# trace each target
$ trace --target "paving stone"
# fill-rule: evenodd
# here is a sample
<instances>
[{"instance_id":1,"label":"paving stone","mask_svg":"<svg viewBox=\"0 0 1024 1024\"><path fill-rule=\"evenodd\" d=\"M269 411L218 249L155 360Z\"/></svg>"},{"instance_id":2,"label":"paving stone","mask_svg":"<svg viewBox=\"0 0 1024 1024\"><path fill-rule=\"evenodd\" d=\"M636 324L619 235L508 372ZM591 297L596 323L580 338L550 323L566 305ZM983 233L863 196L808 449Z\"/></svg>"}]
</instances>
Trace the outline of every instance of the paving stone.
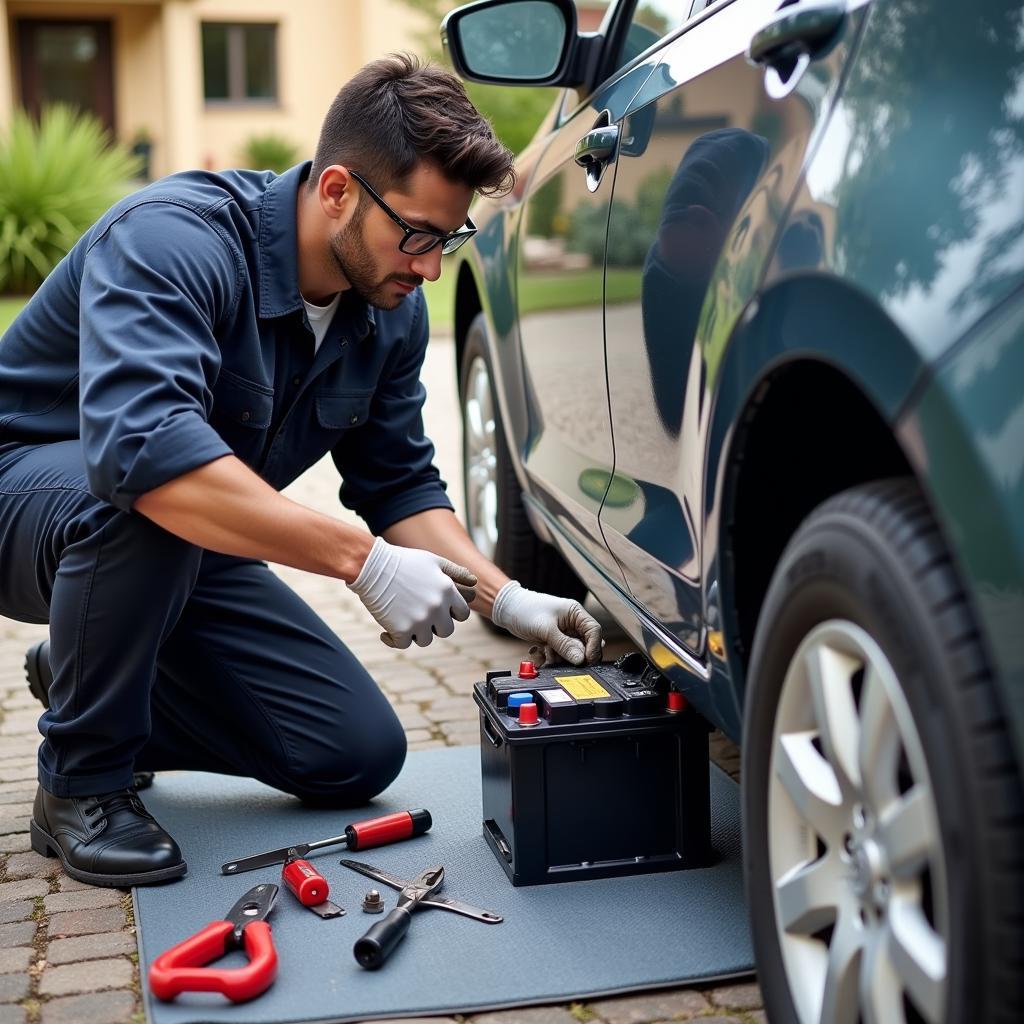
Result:
<instances>
[{"instance_id":1,"label":"paving stone","mask_svg":"<svg viewBox=\"0 0 1024 1024\"><path fill-rule=\"evenodd\" d=\"M763 1000L759 987L756 983L741 984L714 988L707 993L712 1003L716 1006L736 1010L752 1010L762 1008Z\"/></svg>"},{"instance_id":2,"label":"paving stone","mask_svg":"<svg viewBox=\"0 0 1024 1024\"><path fill-rule=\"evenodd\" d=\"M41 878L26 878L15 881L0 884L0 903L12 900L45 896L49 891L49 886L46 880Z\"/></svg>"},{"instance_id":3,"label":"paving stone","mask_svg":"<svg viewBox=\"0 0 1024 1024\"><path fill-rule=\"evenodd\" d=\"M55 914L49 920L48 936L51 938L121 931L124 925L124 911L119 907L81 910Z\"/></svg>"},{"instance_id":4,"label":"paving stone","mask_svg":"<svg viewBox=\"0 0 1024 1024\"><path fill-rule=\"evenodd\" d=\"M763 1010L758 1010L749 1014L747 1020L752 1024L768 1024L768 1020L766 1012Z\"/></svg>"},{"instance_id":5,"label":"paving stone","mask_svg":"<svg viewBox=\"0 0 1024 1024\"><path fill-rule=\"evenodd\" d=\"M120 905L122 894L119 890L111 888L90 887L79 891L68 891L47 895L44 900L44 905L47 912L51 914L61 912L83 910Z\"/></svg>"},{"instance_id":6,"label":"paving stone","mask_svg":"<svg viewBox=\"0 0 1024 1024\"><path fill-rule=\"evenodd\" d=\"M41 1024L122 1024L131 1019L134 1009L134 996L132 992L122 990L52 999L43 1005L41 1015Z\"/></svg>"},{"instance_id":7,"label":"paving stone","mask_svg":"<svg viewBox=\"0 0 1024 1024\"><path fill-rule=\"evenodd\" d=\"M30 807L36 788L36 783L26 783L23 789L7 792L0 792L0 805L24 805L26 809Z\"/></svg>"},{"instance_id":8,"label":"paving stone","mask_svg":"<svg viewBox=\"0 0 1024 1024\"><path fill-rule=\"evenodd\" d=\"M440 740L430 740L419 742L411 742L407 745L410 752L422 750L444 748L449 745Z\"/></svg>"},{"instance_id":9,"label":"paving stone","mask_svg":"<svg viewBox=\"0 0 1024 1024\"><path fill-rule=\"evenodd\" d=\"M26 920L30 917L34 909L34 901L30 900L23 900L19 901L13 901L4 903L0 903L0 925Z\"/></svg>"},{"instance_id":10,"label":"paving stone","mask_svg":"<svg viewBox=\"0 0 1024 1024\"><path fill-rule=\"evenodd\" d=\"M575 1017L565 1007L549 1006L541 1007L526 1007L486 1014L469 1018L475 1024L578 1024Z\"/></svg>"},{"instance_id":11,"label":"paving stone","mask_svg":"<svg viewBox=\"0 0 1024 1024\"><path fill-rule=\"evenodd\" d=\"M35 935L37 926L34 920L26 920L21 922L0 925L0 948L4 948L29 945L31 944Z\"/></svg>"},{"instance_id":12,"label":"paving stone","mask_svg":"<svg viewBox=\"0 0 1024 1024\"><path fill-rule=\"evenodd\" d=\"M27 1010L15 1004L0 1004L0 1024L25 1024L27 1017Z\"/></svg>"},{"instance_id":13,"label":"paving stone","mask_svg":"<svg viewBox=\"0 0 1024 1024\"><path fill-rule=\"evenodd\" d=\"M0 976L0 1003L12 1003L21 1000L28 994L29 984L29 978L27 974L6 974Z\"/></svg>"},{"instance_id":14,"label":"paving stone","mask_svg":"<svg viewBox=\"0 0 1024 1024\"><path fill-rule=\"evenodd\" d=\"M26 828L26 831L13 833L6 835L0 835L0 853L14 853L28 851L31 847L29 834Z\"/></svg>"},{"instance_id":15,"label":"paving stone","mask_svg":"<svg viewBox=\"0 0 1024 1024\"><path fill-rule=\"evenodd\" d=\"M436 683L433 687L411 690L402 694L402 701L413 704L424 704L441 700L446 700L450 699L450 695L446 689Z\"/></svg>"},{"instance_id":16,"label":"paving stone","mask_svg":"<svg viewBox=\"0 0 1024 1024\"><path fill-rule=\"evenodd\" d=\"M0 793L19 792L17 793L29 792L34 794L37 784L36 776L34 773L31 779L11 782L0 782Z\"/></svg>"},{"instance_id":17,"label":"paving stone","mask_svg":"<svg viewBox=\"0 0 1024 1024\"><path fill-rule=\"evenodd\" d=\"M0 975L27 971L35 950L30 947L11 947L0 950Z\"/></svg>"},{"instance_id":18,"label":"paving stone","mask_svg":"<svg viewBox=\"0 0 1024 1024\"><path fill-rule=\"evenodd\" d=\"M135 952L137 948L137 940L133 934L125 931L104 934L58 939L50 942L46 951L46 958L49 964L58 965L112 957Z\"/></svg>"},{"instance_id":19,"label":"paving stone","mask_svg":"<svg viewBox=\"0 0 1024 1024\"><path fill-rule=\"evenodd\" d=\"M649 1022L670 1020L676 1018L686 1018L710 1009L708 1002L700 992L687 989L643 995L620 997L592 1002L587 1004L590 1009L609 1024L645 1024Z\"/></svg>"},{"instance_id":20,"label":"paving stone","mask_svg":"<svg viewBox=\"0 0 1024 1024\"><path fill-rule=\"evenodd\" d=\"M31 850L10 856L6 864L7 876L10 880L29 878L42 878L52 874L59 868L59 862L54 858L43 857Z\"/></svg>"},{"instance_id":21,"label":"paving stone","mask_svg":"<svg viewBox=\"0 0 1024 1024\"><path fill-rule=\"evenodd\" d=\"M413 743L429 741L432 737L432 733L426 729L405 729L406 739L409 744Z\"/></svg>"},{"instance_id":22,"label":"paving stone","mask_svg":"<svg viewBox=\"0 0 1024 1024\"><path fill-rule=\"evenodd\" d=\"M436 704L424 709L423 713L426 718L435 723L454 722L478 721L479 717L478 709L471 702L465 701L453 706L449 705L440 707Z\"/></svg>"},{"instance_id":23,"label":"paving stone","mask_svg":"<svg viewBox=\"0 0 1024 1024\"><path fill-rule=\"evenodd\" d=\"M25 805L5 805L0 807L0 834L8 834L28 831L31 808Z\"/></svg>"},{"instance_id":24,"label":"paving stone","mask_svg":"<svg viewBox=\"0 0 1024 1024\"><path fill-rule=\"evenodd\" d=\"M380 680L380 685L385 692L390 694L401 695L419 690L433 682L432 677L424 674L416 674L415 676L405 675L398 677L388 677Z\"/></svg>"},{"instance_id":25,"label":"paving stone","mask_svg":"<svg viewBox=\"0 0 1024 1024\"><path fill-rule=\"evenodd\" d=\"M132 963L124 958L110 958L101 960L46 967L43 972L39 990L41 995L64 995L93 992L101 989L122 988L132 983Z\"/></svg>"},{"instance_id":26,"label":"paving stone","mask_svg":"<svg viewBox=\"0 0 1024 1024\"><path fill-rule=\"evenodd\" d=\"M394 708L397 717L403 728L410 729L425 728L429 729L430 723L416 706L400 705Z\"/></svg>"},{"instance_id":27,"label":"paving stone","mask_svg":"<svg viewBox=\"0 0 1024 1024\"><path fill-rule=\"evenodd\" d=\"M37 768L34 764L31 768L12 769L0 771L0 783L9 783L29 781L35 781L37 778Z\"/></svg>"},{"instance_id":28,"label":"paving stone","mask_svg":"<svg viewBox=\"0 0 1024 1024\"><path fill-rule=\"evenodd\" d=\"M93 889L96 888L88 883L71 878L62 871L58 877L59 890L62 892L74 892Z\"/></svg>"}]
</instances>

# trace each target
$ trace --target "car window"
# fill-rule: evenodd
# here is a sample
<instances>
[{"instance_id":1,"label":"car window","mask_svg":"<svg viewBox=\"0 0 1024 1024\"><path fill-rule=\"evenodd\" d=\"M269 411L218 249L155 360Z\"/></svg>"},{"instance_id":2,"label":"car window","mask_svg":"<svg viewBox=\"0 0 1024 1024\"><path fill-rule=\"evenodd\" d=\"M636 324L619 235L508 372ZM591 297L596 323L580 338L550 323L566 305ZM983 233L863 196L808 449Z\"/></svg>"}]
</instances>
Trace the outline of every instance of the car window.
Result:
<instances>
[{"instance_id":1,"label":"car window","mask_svg":"<svg viewBox=\"0 0 1024 1024\"><path fill-rule=\"evenodd\" d=\"M613 73L625 66L661 39L683 25L687 21L695 0L638 0L625 33L619 53L609 72Z\"/></svg>"}]
</instances>

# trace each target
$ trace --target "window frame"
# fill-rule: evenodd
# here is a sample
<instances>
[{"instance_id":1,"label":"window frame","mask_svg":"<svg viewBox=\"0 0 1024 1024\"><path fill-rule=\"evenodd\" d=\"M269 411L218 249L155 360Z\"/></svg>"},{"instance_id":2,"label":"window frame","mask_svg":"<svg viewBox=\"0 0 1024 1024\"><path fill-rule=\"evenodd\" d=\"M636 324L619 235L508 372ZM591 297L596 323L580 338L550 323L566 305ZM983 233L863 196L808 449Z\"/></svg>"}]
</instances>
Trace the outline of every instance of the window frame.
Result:
<instances>
[{"instance_id":1,"label":"window frame","mask_svg":"<svg viewBox=\"0 0 1024 1024\"><path fill-rule=\"evenodd\" d=\"M208 26L223 27L226 31L226 64L228 97L207 97L206 92L206 67L203 59L203 100L205 106L221 108L232 107L279 107L281 103L279 65L279 37L280 23L275 21L231 21L212 19L205 19L200 22L201 46L202 51L202 35ZM272 82L273 96L251 97L246 95L246 39L245 30L253 27L272 29L273 64L272 69Z\"/></svg>"},{"instance_id":2,"label":"window frame","mask_svg":"<svg viewBox=\"0 0 1024 1024\"><path fill-rule=\"evenodd\" d=\"M618 53L630 26L635 8L645 0L623 0L609 9L609 13L596 34L603 36L600 57L597 64L593 82L586 83L587 93L574 105L570 106L571 98L577 90L565 89L558 103L560 108L554 127L556 129L567 123L581 110L587 107L597 88L612 84L633 68L646 60L658 49L666 46L677 37L731 4L734 0L693 0L689 14L682 24L662 37L628 63L611 71L607 70L613 59L612 55Z\"/></svg>"}]
</instances>

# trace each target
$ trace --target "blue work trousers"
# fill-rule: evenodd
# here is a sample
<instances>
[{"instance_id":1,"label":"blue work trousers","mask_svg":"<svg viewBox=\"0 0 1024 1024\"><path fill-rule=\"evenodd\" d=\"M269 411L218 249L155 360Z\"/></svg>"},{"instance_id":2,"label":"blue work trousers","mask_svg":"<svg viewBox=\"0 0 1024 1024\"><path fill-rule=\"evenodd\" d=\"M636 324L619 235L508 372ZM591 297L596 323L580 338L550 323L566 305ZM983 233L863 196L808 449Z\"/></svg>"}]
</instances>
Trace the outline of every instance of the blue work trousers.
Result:
<instances>
[{"instance_id":1,"label":"blue work trousers","mask_svg":"<svg viewBox=\"0 0 1024 1024\"><path fill-rule=\"evenodd\" d=\"M340 806L363 804L395 779L405 759L405 736L388 702L362 665L318 616L263 563L209 552L170 534L139 513L123 511L92 496L87 487L79 441L17 447L0 453L0 615L50 625L51 707L40 719L39 782L56 796L91 796L130 786L133 770L190 769L249 776L307 800Z\"/></svg>"}]
</instances>

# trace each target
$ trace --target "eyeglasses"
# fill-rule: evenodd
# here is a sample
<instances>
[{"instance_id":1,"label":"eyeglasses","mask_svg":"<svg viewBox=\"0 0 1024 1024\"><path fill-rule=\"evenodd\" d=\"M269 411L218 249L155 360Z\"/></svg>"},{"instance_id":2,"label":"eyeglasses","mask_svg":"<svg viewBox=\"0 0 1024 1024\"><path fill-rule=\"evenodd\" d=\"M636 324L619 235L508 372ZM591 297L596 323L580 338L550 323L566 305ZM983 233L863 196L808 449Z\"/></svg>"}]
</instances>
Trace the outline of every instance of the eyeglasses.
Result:
<instances>
[{"instance_id":1,"label":"eyeglasses","mask_svg":"<svg viewBox=\"0 0 1024 1024\"><path fill-rule=\"evenodd\" d=\"M422 255L441 245L443 255L453 252L477 232L477 228L468 216L464 226L452 232L440 232L411 226L384 201L359 173L349 170L350 175L356 179L378 206L397 224L404 230L404 236L398 246L400 251L410 255Z\"/></svg>"}]
</instances>

